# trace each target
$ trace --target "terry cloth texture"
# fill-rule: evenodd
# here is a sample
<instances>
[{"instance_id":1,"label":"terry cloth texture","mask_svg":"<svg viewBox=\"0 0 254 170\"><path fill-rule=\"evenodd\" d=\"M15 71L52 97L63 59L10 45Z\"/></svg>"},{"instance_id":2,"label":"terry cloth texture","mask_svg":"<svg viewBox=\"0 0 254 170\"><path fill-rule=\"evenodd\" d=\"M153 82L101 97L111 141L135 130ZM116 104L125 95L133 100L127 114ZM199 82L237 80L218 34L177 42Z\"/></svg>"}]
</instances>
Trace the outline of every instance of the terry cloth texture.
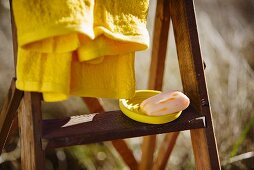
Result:
<instances>
[{"instance_id":1,"label":"terry cloth texture","mask_svg":"<svg viewBox=\"0 0 254 170\"><path fill-rule=\"evenodd\" d=\"M149 44L149 36L146 27L146 20L148 9L148 0L50 0L52 1L44 0L13 0L13 8L15 21L17 29L18 41L17 83L17 88L21 90L42 92L45 101L57 101L67 99L70 95L94 97L117 98L130 98L134 95L135 87L134 64L134 52L146 49Z\"/></svg>"}]
</instances>

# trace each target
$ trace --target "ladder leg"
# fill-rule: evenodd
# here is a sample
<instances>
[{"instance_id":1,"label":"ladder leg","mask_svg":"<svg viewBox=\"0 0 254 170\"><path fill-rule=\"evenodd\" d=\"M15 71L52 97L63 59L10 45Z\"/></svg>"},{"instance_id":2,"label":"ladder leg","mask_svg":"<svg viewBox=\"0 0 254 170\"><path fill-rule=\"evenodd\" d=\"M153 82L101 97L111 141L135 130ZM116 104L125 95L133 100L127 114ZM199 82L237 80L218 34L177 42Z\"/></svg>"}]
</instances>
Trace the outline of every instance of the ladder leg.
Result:
<instances>
[{"instance_id":1,"label":"ladder leg","mask_svg":"<svg viewBox=\"0 0 254 170\"><path fill-rule=\"evenodd\" d=\"M113 146L114 146L114 147L118 152L121 156L123 160L128 166L131 170L136 170L138 166L138 164L134 156L132 151L128 146L126 142L122 139L117 139L119 140L115 140L111 141Z\"/></svg>"},{"instance_id":2,"label":"ladder leg","mask_svg":"<svg viewBox=\"0 0 254 170\"><path fill-rule=\"evenodd\" d=\"M164 70L168 39L169 23L170 20L169 15L169 0L158 0L157 3L155 20L153 40L152 58L151 60L150 71L148 88L151 89L161 90L162 89ZM156 140L156 135L152 135L154 136L147 136L143 138L142 149L142 154L141 161L139 167L140 170L144 170L143 169L147 170L152 168L153 160L153 156L155 148Z\"/></svg>"},{"instance_id":3,"label":"ladder leg","mask_svg":"<svg viewBox=\"0 0 254 170\"><path fill-rule=\"evenodd\" d=\"M139 170L148 170L152 168L153 162L153 155L155 150L156 140L156 135L151 135L153 136L147 136L143 137L142 148L142 154L141 161L139 165Z\"/></svg>"},{"instance_id":4,"label":"ladder leg","mask_svg":"<svg viewBox=\"0 0 254 170\"><path fill-rule=\"evenodd\" d=\"M167 48L168 39L168 35L170 23L169 2L169 0L158 0L157 3L155 18L154 26L153 43L151 60L148 87L150 89L161 90L163 85L164 70Z\"/></svg>"},{"instance_id":5,"label":"ladder leg","mask_svg":"<svg viewBox=\"0 0 254 170\"><path fill-rule=\"evenodd\" d=\"M158 155L153 165L153 166L152 170L163 170L165 169L169 158L172 151L174 147L178 136L180 132L175 132L173 133L169 133L164 137L163 141L160 146L158 153Z\"/></svg>"},{"instance_id":6,"label":"ladder leg","mask_svg":"<svg viewBox=\"0 0 254 170\"><path fill-rule=\"evenodd\" d=\"M22 101L20 110L18 114L19 123L20 129L21 151L21 158L22 170L45 170L44 161L44 152L42 148L41 138L42 134L42 123L41 102L41 94L39 93L35 93L25 92L24 97Z\"/></svg>"},{"instance_id":7,"label":"ladder leg","mask_svg":"<svg viewBox=\"0 0 254 170\"><path fill-rule=\"evenodd\" d=\"M180 69L183 87L184 91L189 97L193 106L199 114L205 117L206 121L206 128L202 129L191 130L191 134L192 142L196 164L196 169L211 169L215 170L220 169L220 164L218 156L216 141L215 139L212 121L208 97L207 92L202 59L200 49L197 30L195 16L194 8L192 0L171 0L170 9L171 16L173 25L175 38Z\"/></svg>"},{"instance_id":8,"label":"ladder leg","mask_svg":"<svg viewBox=\"0 0 254 170\"><path fill-rule=\"evenodd\" d=\"M195 165L197 170L210 170L214 168L212 168L213 160L210 160L207 140L205 132L206 133L205 129L197 129L195 130L191 130L191 136L192 144L195 160ZM217 168L218 170L218 167Z\"/></svg>"},{"instance_id":9,"label":"ladder leg","mask_svg":"<svg viewBox=\"0 0 254 170\"><path fill-rule=\"evenodd\" d=\"M15 84L15 80L12 80L11 86L9 90L7 98L6 98L2 109L0 115L0 155L10 133L12 123L17 115L18 114L16 114L22 98L23 94L23 92L16 89Z\"/></svg>"},{"instance_id":10,"label":"ladder leg","mask_svg":"<svg viewBox=\"0 0 254 170\"><path fill-rule=\"evenodd\" d=\"M154 29L153 42L152 55L150 67L149 81L148 88L151 89L161 90L162 88L164 72L165 61L166 55L168 36L169 28L170 17L169 16L169 0L158 0L157 3L155 20ZM139 167L140 170L144 169L148 170L152 168L153 160L153 155L155 150L156 142L156 135L152 135L154 136L147 136L143 138L142 149L142 154L141 161Z\"/></svg>"},{"instance_id":11,"label":"ladder leg","mask_svg":"<svg viewBox=\"0 0 254 170\"><path fill-rule=\"evenodd\" d=\"M111 141L114 147L121 156L123 160L126 164L132 170L136 170L138 164L131 150L128 146L126 142L122 139L118 139L120 140L115 140ZM86 97L82 97L83 101L84 101L88 108L91 113L102 112L104 112L105 111L102 105L97 98Z\"/></svg>"}]
</instances>

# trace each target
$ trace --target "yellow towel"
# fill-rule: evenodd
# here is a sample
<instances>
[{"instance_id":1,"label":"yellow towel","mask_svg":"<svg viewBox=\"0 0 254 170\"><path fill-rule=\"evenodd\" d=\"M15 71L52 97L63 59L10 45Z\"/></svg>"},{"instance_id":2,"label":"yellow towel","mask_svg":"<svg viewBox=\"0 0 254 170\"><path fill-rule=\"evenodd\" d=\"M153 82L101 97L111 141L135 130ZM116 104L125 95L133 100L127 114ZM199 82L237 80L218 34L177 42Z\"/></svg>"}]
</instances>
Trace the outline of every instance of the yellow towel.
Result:
<instances>
[{"instance_id":1,"label":"yellow towel","mask_svg":"<svg viewBox=\"0 0 254 170\"><path fill-rule=\"evenodd\" d=\"M50 1L44 0L39 1L35 0L13 0L14 17L17 27L19 51L18 52L17 75L17 88L27 91L37 91L42 92L45 101L57 101L67 99L69 95L115 98L129 98L133 96L135 88L134 65L134 52L138 50L142 50L148 47L149 42L149 38L146 26L146 21L148 6L148 0L111 0L107 1L97 0L54 0Z\"/></svg>"},{"instance_id":2,"label":"yellow towel","mask_svg":"<svg viewBox=\"0 0 254 170\"><path fill-rule=\"evenodd\" d=\"M133 44L133 48L128 48L133 51L142 50L147 48L149 44L149 35L146 26L146 19L148 10L149 0L95 0L50 0L52 1L44 0L13 0L13 6L15 21L17 26L18 42L19 46L23 47L30 43L61 35L68 34L76 32L85 35L91 39L94 39L100 35L104 35L112 40L129 42L129 47Z\"/></svg>"},{"instance_id":3,"label":"yellow towel","mask_svg":"<svg viewBox=\"0 0 254 170\"><path fill-rule=\"evenodd\" d=\"M79 62L77 58L72 59L72 70L71 75L72 79L71 84L71 94L74 95L80 96L98 97L97 94L100 94L100 97L105 98L130 98L134 95L135 89L134 63L134 53L127 53L129 54L119 55L105 56L102 63L96 64L92 64L85 62Z\"/></svg>"},{"instance_id":4,"label":"yellow towel","mask_svg":"<svg viewBox=\"0 0 254 170\"><path fill-rule=\"evenodd\" d=\"M30 51L19 48L19 53L17 67L17 78L16 84L18 88L22 87L22 90L43 92L44 101L58 101L67 99L69 95L93 97L112 98L131 98L134 94L135 88L134 65L134 53L124 54L125 55L105 56L102 63L97 64L93 64L86 62L79 62L78 57L75 53L53 53L49 54Z\"/></svg>"},{"instance_id":5,"label":"yellow towel","mask_svg":"<svg viewBox=\"0 0 254 170\"><path fill-rule=\"evenodd\" d=\"M40 53L32 51L25 50L21 48L18 49L17 72L17 79L16 84L17 88L26 91L33 91L42 92L47 94L53 92L58 94L57 96L45 99L47 101L55 101L64 100L68 98L69 94L71 77L70 76L71 65L72 59L72 52L66 53Z\"/></svg>"}]
</instances>

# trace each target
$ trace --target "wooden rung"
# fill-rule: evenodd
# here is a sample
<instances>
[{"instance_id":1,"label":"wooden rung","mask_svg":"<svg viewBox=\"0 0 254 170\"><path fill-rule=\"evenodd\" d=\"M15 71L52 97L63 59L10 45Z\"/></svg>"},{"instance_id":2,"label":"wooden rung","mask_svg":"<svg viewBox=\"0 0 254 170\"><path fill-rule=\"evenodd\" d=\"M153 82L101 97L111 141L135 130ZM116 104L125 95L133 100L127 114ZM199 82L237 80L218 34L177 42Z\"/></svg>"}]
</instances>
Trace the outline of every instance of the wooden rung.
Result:
<instances>
[{"instance_id":1,"label":"wooden rung","mask_svg":"<svg viewBox=\"0 0 254 170\"><path fill-rule=\"evenodd\" d=\"M92 143L106 141L123 138L128 138L149 135L192 129L201 128L205 128L205 117L201 117L196 113L192 107L190 107L184 111L178 119L172 122L164 124L155 125L151 124L147 124L134 121L125 116L121 111L114 111L106 112L102 114L93 114L77 116L69 117L61 119L52 119L43 121L43 142L47 148L53 148Z\"/></svg>"}]
</instances>

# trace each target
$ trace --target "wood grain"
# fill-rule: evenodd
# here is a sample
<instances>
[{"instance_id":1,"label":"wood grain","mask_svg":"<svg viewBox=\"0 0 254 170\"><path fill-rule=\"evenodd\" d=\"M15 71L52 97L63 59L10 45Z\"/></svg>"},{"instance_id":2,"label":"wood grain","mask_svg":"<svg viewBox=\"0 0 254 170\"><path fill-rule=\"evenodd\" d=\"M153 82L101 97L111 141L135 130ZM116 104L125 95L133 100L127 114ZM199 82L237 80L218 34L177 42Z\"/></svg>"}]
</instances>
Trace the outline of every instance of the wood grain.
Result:
<instances>
[{"instance_id":1,"label":"wood grain","mask_svg":"<svg viewBox=\"0 0 254 170\"><path fill-rule=\"evenodd\" d=\"M220 166L216 142L214 134L212 119L210 109L205 80L203 64L200 49L196 24L194 8L192 0L171 0L170 9L174 31L181 76L184 91L191 101L195 109L197 110L199 115L204 115L206 118L207 128L203 129L193 130L191 131L192 141L196 164L196 169L220 169Z\"/></svg>"},{"instance_id":2,"label":"wood grain","mask_svg":"<svg viewBox=\"0 0 254 170\"><path fill-rule=\"evenodd\" d=\"M172 132L205 127L205 120L200 118L192 107L190 107L184 111L179 118L174 121L164 124L155 125L151 124L140 123L128 118L120 111L111 111L100 114L85 115L70 117L59 119L55 119L43 120L43 137L48 143L47 147L50 148L58 147L62 147L92 143L107 141L118 139L128 138L149 135Z\"/></svg>"},{"instance_id":3,"label":"wood grain","mask_svg":"<svg viewBox=\"0 0 254 170\"><path fill-rule=\"evenodd\" d=\"M150 89L160 90L162 89L164 73L165 62L166 54L167 50L168 36L170 21L169 4L169 0L158 0L157 3L155 18L154 29L153 39L152 54L151 58L150 69L148 87Z\"/></svg>"},{"instance_id":4,"label":"wood grain","mask_svg":"<svg viewBox=\"0 0 254 170\"><path fill-rule=\"evenodd\" d=\"M149 77L148 88L149 89L161 90L162 89L164 73L165 61L167 48L168 36L170 22L169 9L169 0L157 0L157 5L156 10L154 27L153 40L152 54L151 58L150 69ZM156 142L156 135L151 136L143 137L141 163L140 161L139 169L142 170L146 169L147 170L151 169L153 162L153 155L155 150Z\"/></svg>"},{"instance_id":5,"label":"wood grain","mask_svg":"<svg viewBox=\"0 0 254 170\"><path fill-rule=\"evenodd\" d=\"M11 83L11 85L9 89L8 94L4 102L0 115L0 155L2 151L2 150L11 131L11 127L14 120L17 115L17 110L20 104L23 94L23 92L17 89L16 90L15 82L14 78Z\"/></svg>"},{"instance_id":6,"label":"wood grain","mask_svg":"<svg viewBox=\"0 0 254 170\"><path fill-rule=\"evenodd\" d=\"M96 113L105 112L105 111L102 105L99 100L100 99L89 97L82 97L82 99L87 106L91 114L92 113Z\"/></svg>"},{"instance_id":7,"label":"wood grain","mask_svg":"<svg viewBox=\"0 0 254 170\"><path fill-rule=\"evenodd\" d=\"M158 153L158 155L153 165L152 170L161 170L165 169L170 155L173 149L176 142L177 138L179 134L179 132L175 132L173 133L169 133L165 136L163 141L160 146Z\"/></svg>"},{"instance_id":8,"label":"wood grain","mask_svg":"<svg viewBox=\"0 0 254 170\"><path fill-rule=\"evenodd\" d=\"M212 167L218 166L218 163L217 165L212 164L213 162L209 157L208 142L206 137L205 130L203 129L198 129L194 131L194 130L191 131L191 135L192 145L194 153L195 161L196 164L195 165L197 170L210 170L214 169ZM216 168L219 169L218 167Z\"/></svg>"},{"instance_id":9,"label":"wood grain","mask_svg":"<svg viewBox=\"0 0 254 170\"><path fill-rule=\"evenodd\" d=\"M131 149L130 149L125 141L121 139L117 139L119 140L115 140L111 141L113 145L118 152L121 156L123 160L128 166L131 170L136 170L138 166L138 162L136 160Z\"/></svg>"},{"instance_id":10,"label":"wood grain","mask_svg":"<svg viewBox=\"0 0 254 170\"><path fill-rule=\"evenodd\" d=\"M41 94L39 93L35 93L25 92L22 102L18 117L19 121L20 128L20 132L21 154L21 159L22 169L25 170L45 170L44 161L44 152L42 149L41 137L42 135L42 121L41 116L42 118L41 107Z\"/></svg>"},{"instance_id":11,"label":"wood grain","mask_svg":"<svg viewBox=\"0 0 254 170\"><path fill-rule=\"evenodd\" d=\"M117 140L111 141L114 147L120 155L121 156L123 160L126 164L131 170L136 170L138 164L132 152L125 141L121 139ZM96 98L87 97L83 97L82 99L86 104L88 108L91 113L98 113L105 112L105 111L102 105L98 99Z\"/></svg>"},{"instance_id":12,"label":"wood grain","mask_svg":"<svg viewBox=\"0 0 254 170\"><path fill-rule=\"evenodd\" d=\"M154 155L156 144L156 133L155 135L149 136L147 136L143 137L142 148L142 155L141 160L139 166L139 170L151 169L151 168L153 164Z\"/></svg>"},{"instance_id":13,"label":"wood grain","mask_svg":"<svg viewBox=\"0 0 254 170\"><path fill-rule=\"evenodd\" d=\"M7 137L5 145L6 145L6 144L10 143L10 142L13 138L11 137L15 137L18 136L19 132L18 121L18 113L17 111L15 118L14 116L14 120L12 121L10 129ZM4 145L4 150L5 148L5 147Z\"/></svg>"},{"instance_id":14,"label":"wood grain","mask_svg":"<svg viewBox=\"0 0 254 170\"><path fill-rule=\"evenodd\" d=\"M4 101L4 104L1 111L0 116L0 154L1 154L3 147L4 149L5 144L12 134L13 132L14 134L17 129L17 110L20 104L23 94L23 92L17 89L16 90L15 82L15 78L13 78L9 89L8 94ZM12 9L12 1L10 0L10 5L11 11L10 9L11 21L12 29L13 47L14 65L14 69L16 67L17 51L17 44L16 29L13 16Z\"/></svg>"}]
</instances>

